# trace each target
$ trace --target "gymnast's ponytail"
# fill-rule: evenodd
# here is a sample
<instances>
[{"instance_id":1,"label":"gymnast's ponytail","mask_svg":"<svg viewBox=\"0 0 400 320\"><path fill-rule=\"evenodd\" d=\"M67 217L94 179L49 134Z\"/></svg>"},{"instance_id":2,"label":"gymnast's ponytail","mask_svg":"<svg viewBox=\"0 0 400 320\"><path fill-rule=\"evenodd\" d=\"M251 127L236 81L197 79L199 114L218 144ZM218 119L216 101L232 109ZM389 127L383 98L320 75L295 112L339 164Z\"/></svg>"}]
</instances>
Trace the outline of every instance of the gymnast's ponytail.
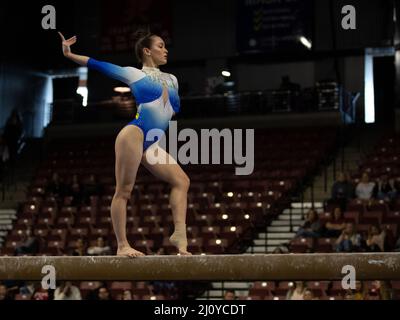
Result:
<instances>
[{"instance_id":1,"label":"gymnast's ponytail","mask_svg":"<svg viewBox=\"0 0 400 320\"><path fill-rule=\"evenodd\" d=\"M155 35L156 34L151 33L150 29L148 28L141 28L136 31L134 35L135 47L135 54L138 61L138 62L142 63L143 61L143 49L146 48L150 49L152 40L151 37Z\"/></svg>"}]
</instances>

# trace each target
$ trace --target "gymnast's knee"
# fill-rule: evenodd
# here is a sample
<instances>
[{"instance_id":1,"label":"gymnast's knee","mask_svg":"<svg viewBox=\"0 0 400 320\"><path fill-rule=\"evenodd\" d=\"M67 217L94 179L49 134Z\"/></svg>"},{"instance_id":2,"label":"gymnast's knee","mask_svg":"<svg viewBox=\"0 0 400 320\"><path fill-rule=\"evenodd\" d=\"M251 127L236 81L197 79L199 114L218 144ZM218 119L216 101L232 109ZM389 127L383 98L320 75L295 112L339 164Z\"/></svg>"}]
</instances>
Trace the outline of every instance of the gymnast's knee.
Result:
<instances>
[{"instance_id":1,"label":"gymnast's knee","mask_svg":"<svg viewBox=\"0 0 400 320\"><path fill-rule=\"evenodd\" d=\"M175 183L175 186L182 190L184 190L186 193L189 189L190 185L190 181L189 177L185 174L178 177Z\"/></svg>"},{"instance_id":2,"label":"gymnast's knee","mask_svg":"<svg viewBox=\"0 0 400 320\"><path fill-rule=\"evenodd\" d=\"M131 196L133 188L133 184L132 186L128 185L128 186L121 187L117 187L114 196L114 198L119 199L129 200Z\"/></svg>"}]
</instances>

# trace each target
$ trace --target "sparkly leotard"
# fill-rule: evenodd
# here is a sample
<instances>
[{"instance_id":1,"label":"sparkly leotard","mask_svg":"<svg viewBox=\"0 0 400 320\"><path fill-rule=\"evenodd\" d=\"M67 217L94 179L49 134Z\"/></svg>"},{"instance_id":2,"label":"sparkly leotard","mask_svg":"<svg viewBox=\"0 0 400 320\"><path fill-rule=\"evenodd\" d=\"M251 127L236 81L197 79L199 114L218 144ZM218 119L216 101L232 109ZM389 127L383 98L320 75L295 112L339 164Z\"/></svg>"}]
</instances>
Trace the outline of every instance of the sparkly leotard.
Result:
<instances>
[{"instance_id":1,"label":"sparkly leotard","mask_svg":"<svg viewBox=\"0 0 400 320\"><path fill-rule=\"evenodd\" d=\"M88 68L99 71L113 78L123 82L129 86L138 106L135 119L128 123L128 125L135 125L143 131L144 139L143 151L158 140L156 136L154 139L146 139L150 130L157 129L164 131L168 128L169 122L174 114L179 112L180 108L180 101L178 93L178 82L175 76L171 74L161 72L158 68L143 67L142 70L131 67L122 67L109 63L100 61L90 58L87 64ZM168 99L164 105L163 90L164 86L167 90L168 94Z\"/></svg>"}]
</instances>

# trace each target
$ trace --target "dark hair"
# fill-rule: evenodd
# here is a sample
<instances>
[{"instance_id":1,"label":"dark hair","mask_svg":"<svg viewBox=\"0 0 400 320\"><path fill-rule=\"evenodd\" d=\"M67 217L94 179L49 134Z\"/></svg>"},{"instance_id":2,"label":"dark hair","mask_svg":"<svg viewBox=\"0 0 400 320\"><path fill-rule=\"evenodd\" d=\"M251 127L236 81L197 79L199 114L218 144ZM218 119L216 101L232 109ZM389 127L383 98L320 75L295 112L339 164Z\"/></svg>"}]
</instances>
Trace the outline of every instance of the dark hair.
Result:
<instances>
[{"instance_id":1,"label":"dark hair","mask_svg":"<svg viewBox=\"0 0 400 320\"><path fill-rule=\"evenodd\" d=\"M138 61L138 62L142 63L143 61L143 49L146 48L150 48L152 41L151 37L156 35L152 33L149 28L143 29L143 28L137 30L134 35L135 45L135 54Z\"/></svg>"}]
</instances>

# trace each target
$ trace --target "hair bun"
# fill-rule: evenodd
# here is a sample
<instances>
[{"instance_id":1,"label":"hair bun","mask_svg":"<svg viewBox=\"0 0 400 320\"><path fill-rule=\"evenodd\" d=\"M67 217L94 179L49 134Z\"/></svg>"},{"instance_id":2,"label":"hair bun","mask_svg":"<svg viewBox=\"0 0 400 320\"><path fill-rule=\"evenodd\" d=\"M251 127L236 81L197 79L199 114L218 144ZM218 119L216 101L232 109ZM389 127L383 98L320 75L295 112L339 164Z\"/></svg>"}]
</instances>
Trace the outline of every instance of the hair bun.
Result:
<instances>
[{"instance_id":1,"label":"hair bun","mask_svg":"<svg viewBox=\"0 0 400 320\"><path fill-rule=\"evenodd\" d=\"M152 35L152 34L149 27L142 27L138 29L137 29L133 37L135 42L137 42L142 39L146 38Z\"/></svg>"}]
</instances>

